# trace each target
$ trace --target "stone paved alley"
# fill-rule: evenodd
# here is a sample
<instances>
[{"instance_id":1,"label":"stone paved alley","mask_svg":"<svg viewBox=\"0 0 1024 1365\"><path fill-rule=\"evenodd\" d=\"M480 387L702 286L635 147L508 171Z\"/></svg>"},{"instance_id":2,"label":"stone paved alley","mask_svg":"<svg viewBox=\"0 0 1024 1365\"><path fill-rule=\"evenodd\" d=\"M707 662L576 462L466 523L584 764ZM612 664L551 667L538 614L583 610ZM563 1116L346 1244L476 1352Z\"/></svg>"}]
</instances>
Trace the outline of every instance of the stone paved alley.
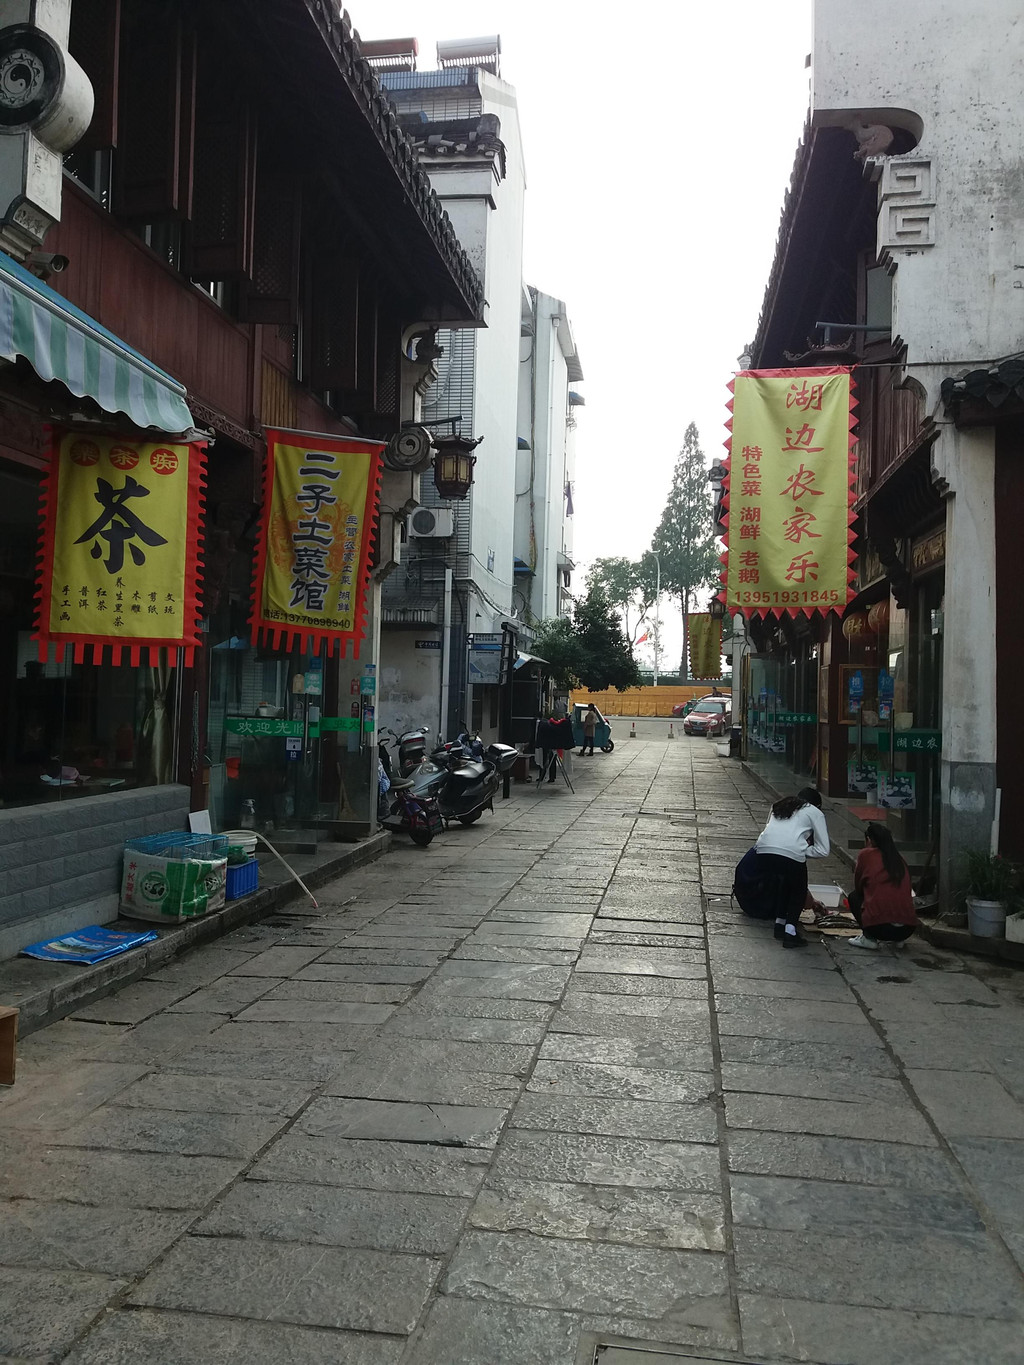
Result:
<instances>
[{"instance_id":1,"label":"stone paved alley","mask_svg":"<svg viewBox=\"0 0 1024 1365\"><path fill-rule=\"evenodd\" d=\"M728 907L732 867L762 824L768 799L756 783L702 740L621 742L613 754L576 761L577 789L523 787L473 829L456 828L425 852L399 841L387 858L333 884L316 914L302 905L194 951L152 977L23 1040L17 1086L1 1100L0 1358L84 1365L520 1365L590 1365L599 1342L661 1343L698 1358L884 1365L1019 1362L1024 1354L1024 977L920 944L870 955L836 942L790 954ZM608 1365L671 1365L672 1357L608 1351Z\"/></svg>"}]
</instances>

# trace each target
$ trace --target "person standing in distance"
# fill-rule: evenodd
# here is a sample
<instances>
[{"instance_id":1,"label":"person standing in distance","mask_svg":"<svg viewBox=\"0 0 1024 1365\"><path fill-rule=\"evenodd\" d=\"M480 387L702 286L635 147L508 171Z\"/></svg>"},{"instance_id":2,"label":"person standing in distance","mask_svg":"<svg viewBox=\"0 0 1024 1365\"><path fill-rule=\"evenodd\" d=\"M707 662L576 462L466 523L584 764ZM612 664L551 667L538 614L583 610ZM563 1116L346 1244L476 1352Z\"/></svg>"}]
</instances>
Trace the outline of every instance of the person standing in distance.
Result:
<instances>
[{"instance_id":1,"label":"person standing in distance","mask_svg":"<svg viewBox=\"0 0 1024 1365\"><path fill-rule=\"evenodd\" d=\"M598 714L594 703L590 703L582 718L583 732L583 742L580 752L580 756L584 756L588 751L593 756L594 750L596 729L598 722Z\"/></svg>"},{"instance_id":2,"label":"person standing in distance","mask_svg":"<svg viewBox=\"0 0 1024 1365\"><path fill-rule=\"evenodd\" d=\"M819 792L808 786L793 796L784 797L773 804L768 822L755 844L762 870L771 885L775 908L774 936L786 949L807 946L807 940L798 933L797 925L807 897L808 881L806 859L827 856L831 850Z\"/></svg>"}]
</instances>

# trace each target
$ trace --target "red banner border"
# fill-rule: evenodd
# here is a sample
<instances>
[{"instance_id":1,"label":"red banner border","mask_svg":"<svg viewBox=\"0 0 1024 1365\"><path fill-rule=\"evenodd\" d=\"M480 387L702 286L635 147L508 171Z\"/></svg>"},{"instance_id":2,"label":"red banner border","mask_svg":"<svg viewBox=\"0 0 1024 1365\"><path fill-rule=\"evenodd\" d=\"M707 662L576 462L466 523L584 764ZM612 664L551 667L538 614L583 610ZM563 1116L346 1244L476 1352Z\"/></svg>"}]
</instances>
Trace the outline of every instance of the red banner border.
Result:
<instances>
[{"instance_id":1,"label":"red banner border","mask_svg":"<svg viewBox=\"0 0 1024 1365\"><path fill-rule=\"evenodd\" d=\"M857 556L853 550L855 513L856 463L855 451L858 438L855 434L857 401L853 367L847 366L818 367L747 370L736 372L727 387L730 397L726 405L730 415L725 424L729 434L724 444L727 453L723 463L727 471L723 483L723 508L721 522L725 530L725 548L720 556L721 570L721 587L713 599L722 603L727 610L744 617L790 616L837 613L841 615L855 595L855 564ZM728 514L732 456L732 415L736 380L743 378L790 378L831 377L840 374L848 374L850 385L848 460L848 577L846 602L825 608L819 606L729 607L727 600L729 543L728 528Z\"/></svg>"},{"instance_id":2,"label":"red banner border","mask_svg":"<svg viewBox=\"0 0 1024 1365\"><path fill-rule=\"evenodd\" d=\"M347 643L352 642L352 659L358 659L361 645L366 633L366 594L371 575L370 549L379 524L379 501L384 443L365 438L278 428L265 428L266 444L262 485L262 509L253 571L252 602L249 624L253 645L263 641L271 650L303 647L314 656L331 656L337 647L339 657L344 657ZM273 451L276 444L303 444L296 437L342 453L367 453L370 457L360 550L360 572L355 583L354 628L346 632L324 629L313 630L265 620L261 615L264 578L268 548L269 514L272 503L275 465Z\"/></svg>"},{"instance_id":3,"label":"red banner border","mask_svg":"<svg viewBox=\"0 0 1024 1365\"><path fill-rule=\"evenodd\" d=\"M59 485L59 446L65 436L78 435L95 438L97 434L89 428L48 427L50 458L41 488L39 512L42 528L37 561L36 628L32 638L38 642L40 662L47 662L51 643L62 649L72 648L74 664L86 663L89 650L93 665L102 665L104 648L110 647L112 666L120 666L126 653L131 667L140 667L145 657L151 667L159 666L162 649L183 650L183 667L194 667L194 650L202 644L198 625L176 637L120 637L108 635L50 631L48 625L52 595L56 511ZM187 520L184 573L183 622L199 619L199 593L203 575L199 560L204 538L207 443L167 439L165 444L188 446ZM148 435L143 438L124 436L125 444L152 445L161 443Z\"/></svg>"}]
</instances>

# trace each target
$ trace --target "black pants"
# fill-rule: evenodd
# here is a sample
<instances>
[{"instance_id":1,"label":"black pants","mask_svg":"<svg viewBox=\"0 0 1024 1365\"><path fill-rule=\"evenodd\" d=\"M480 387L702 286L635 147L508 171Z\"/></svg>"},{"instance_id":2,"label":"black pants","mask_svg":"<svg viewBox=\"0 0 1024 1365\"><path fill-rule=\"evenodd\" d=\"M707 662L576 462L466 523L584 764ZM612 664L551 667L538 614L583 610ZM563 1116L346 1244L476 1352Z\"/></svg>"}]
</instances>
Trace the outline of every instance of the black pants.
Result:
<instances>
[{"instance_id":1,"label":"black pants","mask_svg":"<svg viewBox=\"0 0 1024 1365\"><path fill-rule=\"evenodd\" d=\"M798 922L806 900L808 883L806 863L779 855L759 854L759 863L775 907L774 916L795 926Z\"/></svg>"},{"instance_id":2,"label":"black pants","mask_svg":"<svg viewBox=\"0 0 1024 1365\"><path fill-rule=\"evenodd\" d=\"M592 756L594 752L595 736L584 734L583 742L580 750L581 755L586 753L589 745L589 751Z\"/></svg>"},{"instance_id":3,"label":"black pants","mask_svg":"<svg viewBox=\"0 0 1024 1365\"><path fill-rule=\"evenodd\" d=\"M546 775L549 782L555 782L557 773L557 751L542 748L541 753L542 758L540 774L538 782L543 781Z\"/></svg>"},{"instance_id":4,"label":"black pants","mask_svg":"<svg viewBox=\"0 0 1024 1365\"><path fill-rule=\"evenodd\" d=\"M914 927L909 925L890 923L883 923L870 926L862 926L863 898L855 892L850 894L849 901L850 909L857 921L861 925L864 936L878 941L891 942L902 942L909 938L914 932Z\"/></svg>"}]
</instances>

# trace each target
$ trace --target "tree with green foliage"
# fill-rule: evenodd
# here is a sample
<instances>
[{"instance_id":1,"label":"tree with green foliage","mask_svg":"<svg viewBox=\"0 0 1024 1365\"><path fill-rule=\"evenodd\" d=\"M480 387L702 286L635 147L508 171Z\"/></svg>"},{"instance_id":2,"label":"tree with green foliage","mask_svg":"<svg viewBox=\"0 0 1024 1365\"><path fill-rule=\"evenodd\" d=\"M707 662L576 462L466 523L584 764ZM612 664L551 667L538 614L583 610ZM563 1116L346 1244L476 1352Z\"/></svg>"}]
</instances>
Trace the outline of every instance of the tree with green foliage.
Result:
<instances>
[{"instance_id":1,"label":"tree with green foliage","mask_svg":"<svg viewBox=\"0 0 1024 1365\"><path fill-rule=\"evenodd\" d=\"M613 687L621 691L639 684L639 673L630 642L626 638L614 607L600 591L589 587L586 596L577 603L573 620L558 618L542 622L530 650L550 663L552 675L558 687L568 689L581 684L594 692Z\"/></svg>"},{"instance_id":2,"label":"tree with green foliage","mask_svg":"<svg viewBox=\"0 0 1024 1365\"><path fill-rule=\"evenodd\" d=\"M633 644L655 598L655 583L652 565L644 559L634 561L622 556L595 559L587 575L586 582L588 591L598 591L620 613L626 638Z\"/></svg>"},{"instance_id":3,"label":"tree with green foliage","mask_svg":"<svg viewBox=\"0 0 1024 1365\"><path fill-rule=\"evenodd\" d=\"M692 421L685 431L683 445L676 462L669 496L652 542L652 549L660 556L662 589L679 600L683 624L683 640L680 675L688 677L688 620L692 602L698 592L717 580L719 557L715 542L712 499L705 461L696 426Z\"/></svg>"}]
</instances>

